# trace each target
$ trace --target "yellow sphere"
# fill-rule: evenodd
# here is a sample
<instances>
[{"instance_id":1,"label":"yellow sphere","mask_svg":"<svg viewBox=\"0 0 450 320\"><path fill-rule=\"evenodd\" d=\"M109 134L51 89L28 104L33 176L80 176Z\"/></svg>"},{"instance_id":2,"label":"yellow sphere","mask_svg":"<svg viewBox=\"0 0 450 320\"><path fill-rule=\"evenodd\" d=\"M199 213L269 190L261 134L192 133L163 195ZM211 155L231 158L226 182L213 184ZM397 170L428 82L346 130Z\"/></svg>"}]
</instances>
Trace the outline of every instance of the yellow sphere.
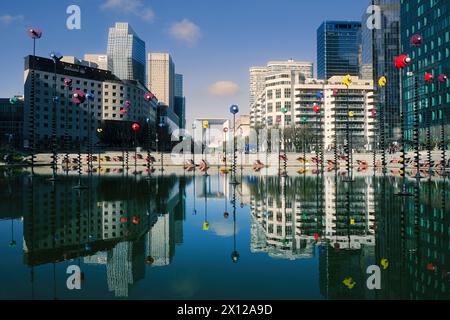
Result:
<instances>
[{"instance_id":1,"label":"yellow sphere","mask_svg":"<svg viewBox=\"0 0 450 320\"><path fill-rule=\"evenodd\" d=\"M354 112L350 111L348 115L350 116L348 117L354 117Z\"/></svg>"},{"instance_id":2,"label":"yellow sphere","mask_svg":"<svg viewBox=\"0 0 450 320\"><path fill-rule=\"evenodd\" d=\"M379 79L378 83L380 87L384 87L387 83L387 79L386 76L383 76Z\"/></svg>"},{"instance_id":3,"label":"yellow sphere","mask_svg":"<svg viewBox=\"0 0 450 320\"><path fill-rule=\"evenodd\" d=\"M342 82L342 83L348 87L352 84L352 80L351 75L347 75L343 77Z\"/></svg>"}]
</instances>

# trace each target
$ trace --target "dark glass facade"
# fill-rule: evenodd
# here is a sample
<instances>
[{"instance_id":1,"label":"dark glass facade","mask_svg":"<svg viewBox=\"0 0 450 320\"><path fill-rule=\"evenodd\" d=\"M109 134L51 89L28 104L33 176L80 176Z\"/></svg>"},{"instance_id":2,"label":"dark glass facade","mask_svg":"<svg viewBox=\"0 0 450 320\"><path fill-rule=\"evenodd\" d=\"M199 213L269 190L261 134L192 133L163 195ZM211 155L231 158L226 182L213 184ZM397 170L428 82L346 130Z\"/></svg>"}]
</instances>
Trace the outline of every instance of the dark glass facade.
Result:
<instances>
[{"instance_id":1,"label":"dark glass facade","mask_svg":"<svg viewBox=\"0 0 450 320\"><path fill-rule=\"evenodd\" d=\"M399 55L400 51L400 0L370 0L368 5L374 5L379 9L380 17L380 28L377 28L372 24L373 20L371 15L376 12L364 13L362 21L362 56L361 75L362 77L374 80L377 96L377 102L376 107L380 115L383 115L383 119L379 119L379 125L383 125L384 129L387 147L394 142L398 142L401 136L400 131L400 76L393 63L395 57ZM388 80L386 86L382 87L378 87L378 79L384 75Z\"/></svg>"},{"instance_id":2,"label":"dark glass facade","mask_svg":"<svg viewBox=\"0 0 450 320\"><path fill-rule=\"evenodd\" d=\"M361 23L357 21L324 21L317 31L317 64L318 68L317 73L319 79L328 79L333 76L350 74L358 77L360 68L359 66L361 42Z\"/></svg>"},{"instance_id":3,"label":"dark glass facade","mask_svg":"<svg viewBox=\"0 0 450 320\"><path fill-rule=\"evenodd\" d=\"M450 82L440 83L436 80L439 74L450 74L450 0L421 0L417 1L401 0L401 39L402 53L407 54L412 58L411 64L402 71L402 102L406 115L406 140L413 140L414 102L416 94L414 87L414 77L406 74L412 71L418 78L419 83L418 98L418 105L420 114L419 121L421 130L420 139L422 146L425 140L425 129L430 122L433 146L439 141L439 133L441 121L446 123L446 132L448 132L450 95ZM411 46L410 39L413 34L420 34L423 38L423 43L416 47ZM435 80L429 84L425 83L424 74L428 72L434 74Z\"/></svg>"}]
</instances>

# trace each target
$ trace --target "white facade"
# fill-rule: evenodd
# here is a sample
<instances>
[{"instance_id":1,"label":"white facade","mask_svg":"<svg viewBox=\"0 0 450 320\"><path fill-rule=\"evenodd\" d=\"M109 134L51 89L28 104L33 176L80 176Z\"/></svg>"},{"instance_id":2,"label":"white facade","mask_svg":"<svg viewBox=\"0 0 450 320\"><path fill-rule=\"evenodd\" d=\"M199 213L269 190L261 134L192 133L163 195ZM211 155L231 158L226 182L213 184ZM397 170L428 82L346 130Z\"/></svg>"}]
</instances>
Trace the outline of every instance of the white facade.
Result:
<instances>
[{"instance_id":1,"label":"white facade","mask_svg":"<svg viewBox=\"0 0 450 320\"><path fill-rule=\"evenodd\" d=\"M323 136L325 149L330 150L334 145L336 134L338 147L344 145L346 137L347 108L353 113L353 117L349 118L350 123L351 135L355 148L367 150L373 141L375 124L372 114L374 99L372 80L363 80L356 77L352 77L353 82L348 91L346 86L342 84L342 77L336 76L327 80L305 79L300 71L285 70L268 74L265 81L265 90L257 99L251 107L250 120L252 127L265 126L269 128L279 126L304 126ZM315 104L320 106L322 112L321 125L318 115L312 111ZM281 112L283 107L289 111L285 114ZM318 97L318 93L323 93L323 98Z\"/></svg>"},{"instance_id":2,"label":"white facade","mask_svg":"<svg viewBox=\"0 0 450 320\"><path fill-rule=\"evenodd\" d=\"M150 90L158 97L159 102L164 104L173 109L174 107L175 85L175 65L169 53L148 53L148 69L147 74L148 78L147 85Z\"/></svg>"},{"instance_id":3,"label":"white facade","mask_svg":"<svg viewBox=\"0 0 450 320\"><path fill-rule=\"evenodd\" d=\"M266 67L252 67L249 69L250 77L250 106L252 106L256 101L260 94L264 92L266 83L266 78L268 74L289 70L294 71L298 71L302 74L304 78L313 78L313 62L297 61L290 59L285 61L269 61Z\"/></svg>"},{"instance_id":4,"label":"white facade","mask_svg":"<svg viewBox=\"0 0 450 320\"><path fill-rule=\"evenodd\" d=\"M105 54L85 54L84 56L84 60L96 64L98 69L106 70L110 70L111 69L111 65L107 55Z\"/></svg>"}]
</instances>

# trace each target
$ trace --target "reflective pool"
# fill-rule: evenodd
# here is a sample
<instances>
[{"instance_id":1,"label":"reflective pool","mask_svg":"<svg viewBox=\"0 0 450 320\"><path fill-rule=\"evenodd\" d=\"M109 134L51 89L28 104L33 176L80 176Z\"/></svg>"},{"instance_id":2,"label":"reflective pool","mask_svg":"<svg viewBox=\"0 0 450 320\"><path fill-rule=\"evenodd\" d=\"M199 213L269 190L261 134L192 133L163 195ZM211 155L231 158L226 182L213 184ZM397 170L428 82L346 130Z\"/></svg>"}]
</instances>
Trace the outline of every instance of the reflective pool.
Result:
<instances>
[{"instance_id":1,"label":"reflective pool","mask_svg":"<svg viewBox=\"0 0 450 320\"><path fill-rule=\"evenodd\" d=\"M61 176L59 181L49 182L50 176L40 175L30 179L25 173L2 177L0 193L0 299L313 299L449 299L450 244L449 239L449 181L436 178L418 181L387 176L360 175L351 183L331 174L319 175L293 174L286 178L261 175L237 175L238 185L230 184L230 176L213 173L208 176L188 174L171 174L167 171L151 177L128 175L82 177L81 183L88 188L80 191L72 188L79 183L77 176ZM71 274L66 271L72 265L81 269L81 290L68 290L67 281ZM372 274L366 270L375 264L380 271L380 289L370 289L367 283ZM404 187L410 196L395 195Z\"/></svg>"}]
</instances>

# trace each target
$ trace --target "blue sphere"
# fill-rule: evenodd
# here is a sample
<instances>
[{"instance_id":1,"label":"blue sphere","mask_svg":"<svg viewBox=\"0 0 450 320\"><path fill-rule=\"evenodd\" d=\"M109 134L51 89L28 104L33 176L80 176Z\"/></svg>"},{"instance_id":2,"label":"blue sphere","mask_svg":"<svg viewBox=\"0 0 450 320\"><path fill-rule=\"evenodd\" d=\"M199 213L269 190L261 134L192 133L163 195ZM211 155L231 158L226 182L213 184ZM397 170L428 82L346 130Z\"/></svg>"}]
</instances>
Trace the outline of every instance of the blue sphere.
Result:
<instances>
[{"instance_id":1,"label":"blue sphere","mask_svg":"<svg viewBox=\"0 0 450 320\"><path fill-rule=\"evenodd\" d=\"M91 93L87 93L86 96L87 100L92 101L94 100L94 95Z\"/></svg>"},{"instance_id":2,"label":"blue sphere","mask_svg":"<svg viewBox=\"0 0 450 320\"><path fill-rule=\"evenodd\" d=\"M230 108L230 112L233 114L237 114L239 111L239 109L237 105L232 105Z\"/></svg>"},{"instance_id":3,"label":"blue sphere","mask_svg":"<svg viewBox=\"0 0 450 320\"><path fill-rule=\"evenodd\" d=\"M53 101L54 103L58 103L59 102L59 98L60 97L57 96L53 97Z\"/></svg>"}]
</instances>

